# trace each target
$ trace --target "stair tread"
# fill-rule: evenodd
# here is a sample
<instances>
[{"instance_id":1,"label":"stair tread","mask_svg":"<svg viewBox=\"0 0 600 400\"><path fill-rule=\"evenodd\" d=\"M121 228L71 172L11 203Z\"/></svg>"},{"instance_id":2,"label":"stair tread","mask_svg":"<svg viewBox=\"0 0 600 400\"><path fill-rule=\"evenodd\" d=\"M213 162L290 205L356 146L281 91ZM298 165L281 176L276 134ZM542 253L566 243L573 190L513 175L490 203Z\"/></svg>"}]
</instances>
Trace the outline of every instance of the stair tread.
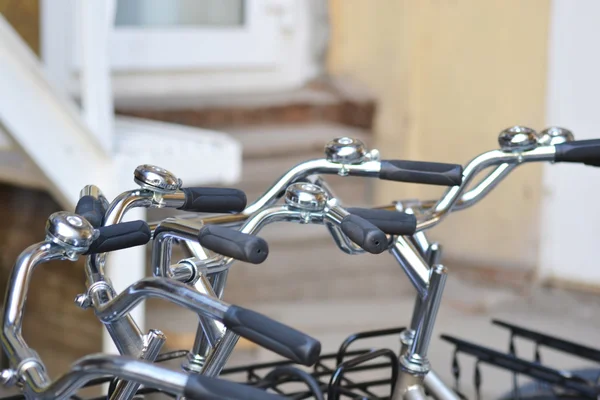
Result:
<instances>
[{"instance_id":1,"label":"stair tread","mask_svg":"<svg viewBox=\"0 0 600 400\"><path fill-rule=\"evenodd\" d=\"M280 107L295 104L322 105L329 105L339 103L344 100L327 90L310 87L304 87L294 90L267 93L229 94L203 96L177 95L168 95L157 98L147 96L143 97L116 98L116 108L131 110L181 110L186 109L229 108L233 107L253 109L251 108Z\"/></svg>"},{"instance_id":2,"label":"stair tread","mask_svg":"<svg viewBox=\"0 0 600 400\"><path fill-rule=\"evenodd\" d=\"M242 144L244 158L272 157L276 156L283 157L311 152L323 154L325 144L336 137L349 136L368 143L371 139L368 131L339 124L323 122L316 122L307 124L296 124L244 127L223 129Z\"/></svg>"}]
</instances>

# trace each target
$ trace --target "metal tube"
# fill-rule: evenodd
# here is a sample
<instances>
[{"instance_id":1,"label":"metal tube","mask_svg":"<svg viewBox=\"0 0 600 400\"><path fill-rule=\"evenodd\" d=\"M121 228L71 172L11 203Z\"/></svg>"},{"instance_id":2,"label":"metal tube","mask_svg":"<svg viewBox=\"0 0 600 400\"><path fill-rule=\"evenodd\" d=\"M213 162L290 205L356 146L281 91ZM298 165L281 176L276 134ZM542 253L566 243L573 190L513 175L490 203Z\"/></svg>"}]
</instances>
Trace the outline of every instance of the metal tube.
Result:
<instances>
[{"instance_id":1,"label":"metal tube","mask_svg":"<svg viewBox=\"0 0 600 400\"><path fill-rule=\"evenodd\" d=\"M230 306L218 299L205 295L182 283L173 280L162 278L145 278L131 285L121 293L115 297L108 303L96 310L97 317L103 322L110 322L119 319L143 300L150 297L161 298L172 302L200 314L221 321Z\"/></svg>"},{"instance_id":2,"label":"metal tube","mask_svg":"<svg viewBox=\"0 0 600 400\"><path fill-rule=\"evenodd\" d=\"M415 297L415 300L413 308L413 312L411 317L410 328L415 333L417 329L422 318L423 308L423 299L418 293ZM414 333L413 334L413 341L414 339Z\"/></svg>"},{"instance_id":3,"label":"metal tube","mask_svg":"<svg viewBox=\"0 0 600 400\"><path fill-rule=\"evenodd\" d=\"M420 255L418 250L403 236L398 236L394 244L389 251L396 259L421 297L425 297L429 280L429 268L427 264Z\"/></svg>"},{"instance_id":4,"label":"metal tube","mask_svg":"<svg viewBox=\"0 0 600 400\"><path fill-rule=\"evenodd\" d=\"M437 400L461 400L459 396L449 387L445 384L437 374L431 369L425 376L424 381L424 387L427 389L427 393L432 396Z\"/></svg>"},{"instance_id":5,"label":"metal tube","mask_svg":"<svg viewBox=\"0 0 600 400\"><path fill-rule=\"evenodd\" d=\"M316 159L299 164L288 171L261 197L243 211L245 215L254 214L266 206L274 204L285 191L286 187L300 179L311 175L322 174L338 174L343 169L347 175L377 177L381 168L380 161L369 161L359 164L344 165L328 161L324 159Z\"/></svg>"},{"instance_id":6,"label":"metal tube","mask_svg":"<svg viewBox=\"0 0 600 400\"><path fill-rule=\"evenodd\" d=\"M437 265L431 268L431 274L426 298L423 301L421 319L416 330L416 335L410 350L410 356L417 356L422 359L426 359L427 353L435 322L441 301L445 284L447 277L447 269L441 265Z\"/></svg>"},{"instance_id":7,"label":"metal tube","mask_svg":"<svg viewBox=\"0 0 600 400\"><path fill-rule=\"evenodd\" d=\"M117 320L106 322L104 324L115 345L121 354L139 357L143 356L143 335L139 327L130 315L124 315ZM89 290L96 284L100 284L96 290L90 290L92 298L92 303L95 309L101 309L112 297L114 293L112 288L108 283L103 271L106 258L106 254L98 254L89 256L88 264L89 268L86 269ZM104 226L112 225L120 222L128 210L138 207L151 207L153 203L153 193L147 190L135 190L122 193L111 203L105 215ZM118 398L124 400L126 396Z\"/></svg>"},{"instance_id":8,"label":"metal tube","mask_svg":"<svg viewBox=\"0 0 600 400\"><path fill-rule=\"evenodd\" d=\"M139 358L143 360L147 360L151 362L155 360L166 340L165 336L161 331L155 330L150 330L148 334L144 336L144 345L141 356ZM132 381L119 380L116 385L115 389L111 395L109 400L125 399L129 399L133 398L140 386L140 383Z\"/></svg>"},{"instance_id":9,"label":"metal tube","mask_svg":"<svg viewBox=\"0 0 600 400\"><path fill-rule=\"evenodd\" d=\"M65 250L57 244L45 242L41 242L30 246L21 253L17 259L8 281L4 304L2 328L2 345L13 367L21 367L25 381L33 385L42 386L48 383L49 379L42 362L36 352L29 347L22 336L22 325L24 309L32 274L37 266L48 261L66 259ZM25 364L28 368L22 368Z\"/></svg>"},{"instance_id":10,"label":"metal tube","mask_svg":"<svg viewBox=\"0 0 600 400\"><path fill-rule=\"evenodd\" d=\"M422 387L418 386L417 386L409 388L404 394L403 399L404 400L427 400L427 397Z\"/></svg>"},{"instance_id":11,"label":"metal tube","mask_svg":"<svg viewBox=\"0 0 600 400\"><path fill-rule=\"evenodd\" d=\"M206 374L207 368L213 376L217 376L220 372L229 358L238 339L238 335L228 330L223 325L218 333L210 328L214 325L204 317L200 317L197 333L191 353L188 359L188 369L193 370L195 364L200 360L204 363L201 367L201 373ZM201 287L201 292L209 296L216 297L216 295L211 284L205 276L201 275L198 281L197 287Z\"/></svg>"},{"instance_id":12,"label":"metal tube","mask_svg":"<svg viewBox=\"0 0 600 400\"><path fill-rule=\"evenodd\" d=\"M412 242L419 251L422 257L427 258L426 255L429 249L430 245L430 244L426 235L424 231L420 231L413 234L410 238Z\"/></svg>"},{"instance_id":13,"label":"metal tube","mask_svg":"<svg viewBox=\"0 0 600 400\"><path fill-rule=\"evenodd\" d=\"M546 161L553 161L555 153L555 146L543 146L521 153L512 153L496 150L481 154L470 162L463 171L463 177L462 184L448 189L442 198L438 201L434 207L418 218L417 230L422 230L431 228L439 223L443 217L449 213L473 178L481 171L486 168L506 163L511 164L519 164L523 162Z\"/></svg>"},{"instance_id":14,"label":"metal tube","mask_svg":"<svg viewBox=\"0 0 600 400\"><path fill-rule=\"evenodd\" d=\"M176 192L172 193L154 193L154 200L158 203L154 206L161 208L179 208L183 206L186 201L186 197L185 193L181 190L177 190Z\"/></svg>"},{"instance_id":15,"label":"metal tube","mask_svg":"<svg viewBox=\"0 0 600 400\"><path fill-rule=\"evenodd\" d=\"M198 333L202 331L205 341L203 342L197 338L192 349L192 353L205 357L209 350L217 344L222 337L226 329L222 324L204 316L200 316ZM204 275L201 275L196 285L196 290L203 295L213 298L217 298L209 281Z\"/></svg>"},{"instance_id":16,"label":"metal tube","mask_svg":"<svg viewBox=\"0 0 600 400\"><path fill-rule=\"evenodd\" d=\"M225 288L229 271L227 268L221 271L217 271L216 269L212 269L208 265L208 273L211 273L210 277L212 286L214 291L217 298L222 298L224 293Z\"/></svg>"},{"instance_id":17,"label":"metal tube","mask_svg":"<svg viewBox=\"0 0 600 400\"><path fill-rule=\"evenodd\" d=\"M149 208L152 204L153 193L147 190L138 190L128 191L121 194L114 199L106 213L104 226L116 224L122 220L126 212L132 208L141 207Z\"/></svg>"},{"instance_id":18,"label":"metal tube","mask_svg":"<svg viewBox=\"0 0 600 400\"><path fill-rule=\"evenodd\" d=\"M187 375L158 366L151 363L121 356L100 354L87 356L77 361L68 372L49 385L40 386L36 385L31 386L31 399L42 400L53 400L66 399L75 394L77 390L93 379L108 376L112 376L136 382L149 387L157 388L176 395L182 395L188 380Z\"/></svg>"},{"instance_id":19,"label":"metal tube","mask_svg":"<svg viewBox=\"0 0 600 400\"><path fill-rule=\"evenodd\" d=\"M157 227L154 233L152 248L152 260L151 262L153 270L155 276L172 277L171 267L171 263L172 243L173 239L178 239L188 241L193 241L197 242L199 231L202 226L192 221L170 218L161 222Z\"/></svg>"},{"instance_id":20,"label":"metal tube","mask_svg":"<svg viewBox=\"0 0 600 400\"><path fill-rule=\"evenodd\" d=\"M231 331L227 330L221 339L213 349L211 353L207 355L205 363L202 370L202 374L211 377L217 377L225 366L239 339L238 335Z\"/></svg>"},{"instance_id":21,"label":"metal tube","mask_svg":"<svg viewBox=\"0 0 600 400\"><path fill-rule=\"evenodd\" d=\"M415 374L402 368L399 373L394 388L394 392L392 393L391 400L427 400L423 389L423 375L419 374Z\"/></svg>"},{"instance_id":22,"label":"metal tube","mask_svg":"<svg viewBox=\"0 0 600 400\"><path fill-rule=\"evenodd\" d=\"M452 209L461 210L471 206L483 198L507 176L511 172L519 165L517 164L502 164L497 167L473 188L463 194L460 200Z\"/></svg>"},{"instance_id":23,"label":"metal tube","mask_svg":"<svg viewBox=\"0 0 600 400\"><path fill-rule=\"evenodd\" d=\"M442 245L436 242L436 243L431 244L428 249L426 256L427 261L430 266L434 266L435 265L440 264L442 253Z\"/></svg>"},{"instance_id":24,"label":"metal tube","mask_svg":"<svg viewBox=\"0 0 600 400\"><path fill-rule=\"evenodd\" d=\"M183 283L188 283L195 279L195 274L196 276L195 269L188 263L183 263L179 263L171 266L170 269L172 275L171 278Z\"/></svg>"},{"instance_id":25,"label":"metal tube","mask_svg":"<svg viewBox=\"0 0 600 400\"><path fill-rule=\"evenodd\" d=\"M325 225L334 240L335 243L344 253L353 255L358 254L362 254L366 252L353 242L344 234L339 226L328 223Z\"/></svg>"}]
</instances>

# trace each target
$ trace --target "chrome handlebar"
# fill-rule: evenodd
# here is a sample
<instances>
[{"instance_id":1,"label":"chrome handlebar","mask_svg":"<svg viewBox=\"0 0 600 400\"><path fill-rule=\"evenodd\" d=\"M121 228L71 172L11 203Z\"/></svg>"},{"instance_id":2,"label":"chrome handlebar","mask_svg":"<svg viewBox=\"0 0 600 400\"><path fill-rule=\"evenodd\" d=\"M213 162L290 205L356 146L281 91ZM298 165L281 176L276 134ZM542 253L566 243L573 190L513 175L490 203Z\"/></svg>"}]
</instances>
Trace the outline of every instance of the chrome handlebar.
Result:
<instances>
[{"instance_id":1,"label":"chrome handlebar","mask_svg":"<svg viewBox=\"0 0 600 400\"><path fill-rule=\"evenodd\" d=\"M243 233L255 235L266 225L277 222L294 222L302 224L325 224L330 230L335 229L336 234L335 239L339 246L345 240L360 249L357 244L353 243L341 229L340 224L349 214L346 210L338 205L337 199L330 197L324 189L317 185L306 183L296 183L287 187L285 194L285 204L266 207L249 216L239 230ZM183 267L172 266L170 254L173 239L177 239L187 242L192 246L203 250L196 238L200 227L196 222L184 219L170 218L160 223L155 226L152 253L152 265L155 276L166 277L177 277L184 282L189 282L193 280L194 276L214 274L226 271L233 262L233 258L217 255L208 258L204 252L202 257L195 257L191 259L183 260Z\"/></svg>"},{"instance_id":2,"label":"chrome handlebar","mask_svg":"<svg viewBox=\"0 0 600 400\"><path fill-rule=\"evenodd\" d=\"M26 380L28 386L26 394L28 398L39 400L45 399L49 400L68 399L89 381L96 378L112 376L135 381L150 387L159 389L175 395L183 395L189 378L183 373L171 370L146 362L127 357L99 354L85 357L74 363L68 372L49 384L40 384Z\"/></svg>"},{"instance_id":3,"label":"chrome handlebar","mask_svg":"<svg viewBox=\"0 0 600 400\"><path fill-rule=\"evenodd\" d=\"M147 369L147 365L139 361L103 356L82 359L69 373L55 381L51 382L42 361L34 350L29 347L22 336L22 321L29 285L33 272L39 265L54 260L77 260L80 255L86 252L96 238L98 232L83 218L75 214L64 212L59 212L51 215L46 225L46 240L28 247L18 258L11 273L5 299L2 328L2 344L12 366L16 377L25 387L24 391L28 398L43 399L67 398L84 383L95 376L110 374L130 378L138 379L138 382L152 386L157 385L166 390L172 391L177 378L187 380L185 375L176 373L171 378L164 379L170 372L159 367L151 366L149 375L144 373ZM186 385L182 385L173 393L181 395ZM107 366L105 370L102 366Z\"/></svg>"}]
</instances>

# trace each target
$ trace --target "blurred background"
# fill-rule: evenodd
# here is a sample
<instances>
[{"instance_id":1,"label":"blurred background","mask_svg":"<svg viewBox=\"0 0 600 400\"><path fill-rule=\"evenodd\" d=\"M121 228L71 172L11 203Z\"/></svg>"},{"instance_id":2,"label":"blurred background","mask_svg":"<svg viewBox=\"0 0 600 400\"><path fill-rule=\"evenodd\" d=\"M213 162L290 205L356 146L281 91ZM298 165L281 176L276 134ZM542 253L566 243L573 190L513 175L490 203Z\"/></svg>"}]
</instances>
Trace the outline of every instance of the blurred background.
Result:
<instances>
[{"instance_id":1,"label":"blurred background","mask_svg":"<svg viewBox=\"0 0 600 400\"><path fill-rule=\"evenodd\" d=\"M27 246L42 239L45 220L54 210L73 209L81 187L94 182L111 198L134 187L133 168L146 162L173 170L188 185L222 185L242 188L252 202L294 164L323 156L323 145L335 137L352 136L381 151L382 157L465 164L480 153L497 148L497 133L517 123L539 130L556 124L571 129L578 140L597 137L600 57L598 51L600 3L593 0L566 1L476 0L326 0L0 0L0 205L0 283L3 287L16 256ZM451 273L438 328L491 346L507 338L489 326L489 318L498 315L594 345L600 327L596 319L600 274L593 252L600 228L595 181L600 173L590 167L530 164L517 169L478 206L452 216L431 231L431 237L444 245L444 261ZM412 288L390 255L349 257L339 252L323 227L272 225L262 233L272 249L269 260L261 266L234 264L225 299L254 308L323 339L326 349L333 350L345 336L359 330L407 325L414 295ZM56 375L77 357L110 346L92 312L79 310L71 302L84 288L84 274L80 263L58 263L36 271L26 313L25 336ZM441 189L363 179L327 177L345 205L384 205L396 199L440 197ZM170 348L189 348L196 328L195 317L154 301L135 314L148 326L165 330ZM110 274L120 290L146 273L144 249L113 254ZM431 359L444 377L449 377L451 348L434 340ZM267 359L271 356L243 342L239 350L243 360ZM152 210L130 215L156 221L173 213Z\"/></svg>"}]
</instances>

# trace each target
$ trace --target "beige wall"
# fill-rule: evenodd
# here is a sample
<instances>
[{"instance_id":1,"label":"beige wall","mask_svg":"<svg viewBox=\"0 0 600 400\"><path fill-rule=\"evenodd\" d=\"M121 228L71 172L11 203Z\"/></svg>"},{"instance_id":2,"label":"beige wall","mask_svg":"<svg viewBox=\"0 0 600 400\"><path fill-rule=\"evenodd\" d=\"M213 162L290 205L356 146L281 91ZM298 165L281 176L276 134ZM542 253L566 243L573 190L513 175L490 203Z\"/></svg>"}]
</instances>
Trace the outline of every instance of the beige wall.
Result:
<instances>
[{"instance_id":1,"label":"beige wall","mask_svg":"<svg viewBox=\"0 0 600 400\"><path fill-rule=\"evenodd\" d=\"M518 0L425 0L421 1L399 0L331 0L332 32L329 60L329 72L353 76L370 86L380 100L376 126L377 143L385 158L404 158L465 163L478 154L497 147L497 132L511 125L521 124L542 130L544 121L549 0L526 1ZM469 264L493 267L515 267L532 269L536 266L539 231L539 209L541 186L541 167L528 165L517 170L492 194L476 207L453 216L431 233L445 245L447 258ZM408 196L431 196L439 193L440 189L406 184L382 184L377 192L380 203Z\"/></svg>"}]
</instances>

